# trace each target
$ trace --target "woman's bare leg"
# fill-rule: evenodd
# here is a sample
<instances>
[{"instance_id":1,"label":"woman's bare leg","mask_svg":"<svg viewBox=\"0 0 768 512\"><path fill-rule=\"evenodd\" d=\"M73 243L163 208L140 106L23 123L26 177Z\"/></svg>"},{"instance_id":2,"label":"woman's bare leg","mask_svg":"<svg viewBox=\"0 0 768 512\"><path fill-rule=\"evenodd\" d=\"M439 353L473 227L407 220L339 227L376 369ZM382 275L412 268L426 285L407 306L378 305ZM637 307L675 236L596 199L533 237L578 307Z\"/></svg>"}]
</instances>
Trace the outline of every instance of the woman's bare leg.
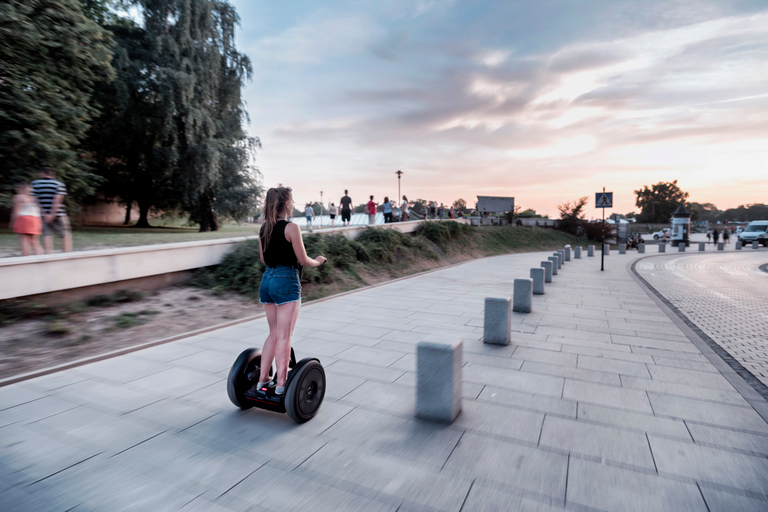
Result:
<instances>
[{"instance_id":1,"label":"woman's bare leg","mask_svg":"<svg viewBox=\"0 0 768 512\"><path fill-rule=\"evenodd\" d=\"M275 353L275 360L277 368L277 387L284 387L287 379L287 373L290 360L290 346L292 331L296 321L300 307L300 302L297 301L277 306L276 352Z\"/></svg>"},{"instance_id":2,"label":"woman's bare leg","mask_svg":"<svg viewBox=\"0 0 768 512\"><path fill-rule=\"evenodd\" d=\"M34 249L35 253L35 254L40 255L44 254L44 250L40 242L40 235L32 235L32 245Z\"/></svg>"},{"instance_id":3,"label":"woman's bare leg","mask_svg":"<svg viewBox=\"0 0 768 512\"><path fill-rule=\"evenodd\" d=\"M269 372L275 355L277 318L277 306L274 304L265 304L265 310L270 332L264 343L262 350L262 356L261 361L260 374L258 382L267 382L269 379Z\"/></svg>"},{"instance_id":4,"label":"woman's bare leg","mask_svg":"<svg viewBox=\"0 0 768 512\"><path fill-rule=\"evenodd\" d=\"M27 256L31 254L30 235L24 234L19 234L20 243L21 247L22 255Z\"/></svg>"}]
</instances>

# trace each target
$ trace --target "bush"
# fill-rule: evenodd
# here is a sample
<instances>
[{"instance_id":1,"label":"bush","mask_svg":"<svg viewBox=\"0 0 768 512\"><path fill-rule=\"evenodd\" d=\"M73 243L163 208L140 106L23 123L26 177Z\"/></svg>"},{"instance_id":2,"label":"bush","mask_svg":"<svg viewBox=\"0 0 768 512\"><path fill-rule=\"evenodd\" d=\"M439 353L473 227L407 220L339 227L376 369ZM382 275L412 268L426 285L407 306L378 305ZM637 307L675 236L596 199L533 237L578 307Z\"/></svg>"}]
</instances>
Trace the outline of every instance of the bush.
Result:
<instances>
[{"instance_id":1,"label":"bush","mask_svg":"<svg viewBox=\"0 0 768 512\"><path fill-rule=\"evenodd\" d=\"M239 245L233 252L226 255L214 271L212 279L210 277L195 280L197 285L203 285L206 280L209 287L228 289L253 298L257 298L260 282L265 266L260 260L258 240L249 240Z\"/></svg>"},{"instance_id":2,"label":"bush","mask_svg":"<svg viewBox=\"0 0 768 512\"><path fill-rule=\"evenodd\" d=\"M368 253L369 261L376 263L394 263L397 259L398 250L402 250L405 247L411 247L413 244L411 237L394 229L368 228L357 238L356 242L363 246Z\"/></svg>"},{"instance_id":3,"label":"bush","mask_svg":"<svg viewBox=\"0 0 768 512\"><path fill-rule=\"evenodd\" d=\"M420 224L415 233L418 236L422 236L439 246L442 249L446 249L447 245L451 240L455 241L471 234L472 228L471 226L453 221L444 221L440 222L427 222Z\"/></svg>"}]
</instances>

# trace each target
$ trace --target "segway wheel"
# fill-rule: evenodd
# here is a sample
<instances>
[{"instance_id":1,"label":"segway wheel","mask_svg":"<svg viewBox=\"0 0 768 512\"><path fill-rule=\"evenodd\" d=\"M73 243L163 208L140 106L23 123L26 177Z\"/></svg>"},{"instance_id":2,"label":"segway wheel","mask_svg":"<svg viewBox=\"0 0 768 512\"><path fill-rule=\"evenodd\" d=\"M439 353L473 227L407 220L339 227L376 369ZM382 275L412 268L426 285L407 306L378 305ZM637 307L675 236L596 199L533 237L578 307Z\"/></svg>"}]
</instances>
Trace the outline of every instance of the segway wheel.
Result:
<instances>
[{"instance_id":1,"label":"segway wheel","mask_svg":"<svg viewBox=\"0 0 768 512\"><path fill-rule=\"evenodd\" d=\"M312 360L304 364L299 363L298 368L292 371L299 372L292 377L287 389L286 388L285 405L286 411L290 418L299 423L303 423L313 418L319 409L324 397L326 382L324 370L319 361Z\"/></svg>"},{"instance_id":2,"label":"segway wheel","mask_svg":"<svg viewBox=\"0 0 768 512\"><path fill-rule=\"evenodd\" d=\"M249 348L241 353L234 363L230 371L227 381L227 389L228 395L233 404L242 409L246 409L252 407L252 403L245 398L244 394L259 378L262 350L254 348ZM270 368L270 377L272 372Z\"/></svg>"}]
</instances>

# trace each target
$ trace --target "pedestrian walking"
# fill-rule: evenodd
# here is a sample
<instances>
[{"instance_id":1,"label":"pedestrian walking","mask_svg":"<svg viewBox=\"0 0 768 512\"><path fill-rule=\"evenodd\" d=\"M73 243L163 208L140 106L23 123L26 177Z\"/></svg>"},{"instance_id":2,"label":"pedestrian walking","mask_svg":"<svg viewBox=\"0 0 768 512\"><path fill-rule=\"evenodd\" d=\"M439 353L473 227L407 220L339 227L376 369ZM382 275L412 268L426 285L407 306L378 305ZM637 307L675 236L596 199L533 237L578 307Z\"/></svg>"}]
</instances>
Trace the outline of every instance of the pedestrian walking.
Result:
<instances>
[{"instance_id":1,"label":"pedestrian walking","mask_svg":"<svg viewBox=\"0 0 768 512\"><path fill-rule=\"evenodd\" d=\"M333 202L332 204L331 202L329 209L329 215L331 222L332 227L335 227L335 218L337 214L337 209Z\"/></svg>"},{"instance_id":2,"label":"pedestrian walking","mask_svg":"<svg viewBox=\"0 0 768 512\"><path fill-rule=\"evenodd\" d=\"M711 242L712 230L710 230L712 229L708 230L707 235L706 233L707 239L707 243L709 243Z\"/></svg>"},{"instance_id":3,"label":"pedestrian walking","mask_svg":"<svg viewBox=\"0 0 768 512\"><path fill-rule=\"evenodd\" d=\"M307 203L305 207L305 212L306 224L311 230L312 224L312 220L314 219L315 215L311 203Z\"/></svg>"},{"instance_id":4,"label":"pedestrian walking","mask_svg":"<svg viewBox=\"0 0 768 512\"><path fill-rule=\"evenodd\" d=\"M728 245L729 244L730 234L728 229L727 228L723 230L722 236L724 245Z\"/></svg>"},{"instance_id":5,"label":"pedestrian walking","mask_svg":"<svg viewBox=\"0 0 768 512\"><path fill-rule=\"evenodd\" d=\"M451 207L449 210L448 215L449 213L449 219L454 219L455 212L454 211L454 207Z\"/></svg>"},{"instance_id":6,"label":"pedestrian walking","mask_svg":"<svg viewBox=\"0 0 768 512\"><path fill-rule=\"evenodd\" d=\"M429 208L429 214L430 218L434 219L436 216L436 204L433 202L431 202Z\"/></svg>"},{"instance_id":7,"label":"pedestrian walking","mask_svg":"<svg viewBox=\"0 0 768 512\"><path fill-rule=\"evenodd\" d=\"M296 224L287 222L288 213L294 208L291 188L280 187L268 189L264 206L265 222L260 231L259 240L260 259L266 266L261 281L259 291L260 301L264 306L270 332L263 344L259 379L254 390L267 386L275 386L275 394L284 394L291 349L291 338L299 313L301 302L301 287L299 271L300 267L318 267L328 260L323 256L317 256L313 259L307 255L300 228ZM273 359L278 371L273 382L269 375Z\"/></svg>"},{"instance_id":8,"label":"pedestrian walking","mask_svg":"<svg viewBox=\"0 0 768 512\"><path fill-rule=\"evenodd\" d=\"M408 221L409 218L408 203L407 197L403 194L402 199L403 201L401 205L401 221L404 222Z\"/></svg>"},{"instance_id":9,"label":"pedestrian walking","mask_svg":"<svg viewBox=\"0 0 768 512\"><path fill-rule=\"evenodd\" d=\"M719 235L719 233L717 229L714 229L712 234L713 238L713 243L716 244L718 243Z\"/></svg>"},{"instance_id":10,"label":"pedestrian walking","mask_svg":"<svg viewBox=\"0 0 768 512\"><path fill-rule=\"evenodd\" d=\"M54 232L61 240L62 252L72 252L71 226L63 202L64 198L67 194L66 187L63 183L55 179L55 171L49 167L43 167L40 172L40 178L31 182L32 192L40 207L42 218L42 229L43 245L46 253L50 254L54 252L54 243L53 238Z\"/></svg>"},{"instance_id":11,"label":"pedestrian walking","mask_svg":"<svg viewBox=\"0 0 768 512\"><path fill-rule=\"evenodd\" d=\"M392 206L387 195L386 197L385 195L383 205L384 223L392 223Z\"/></svg>"},{"instance_id":12,"label":"pedestrian walking","mask_svg":"<svg viewBox=\"0 0 768 512\"><path fill-rule=\"evenodd\" d=\"M438 209L438 215L440 220L443 220L445 215L445 208L443 204L444 203L441 203Z\"/></svg>"},{"instance_id":13,"label":"pedestrian walking","mask_svg":"<svg viewBox=\"0 0 768 512\"><path fill-rule=\"evenodd\" d=\"M31 188L29 184L25 183L18 183L15 187L15 192L11 214L10 229L19 235L19 239L23 256L29 256L33 250L35 254L40 255L44 253L43 248L39 240L42 233L42 217L39 205L36 200L31 194Z\"/></svg>"},{"instance_id":14,"label":"pedestrian walking","mask_svg":"<svg viewBox=\"0 0 768 512\"><path fill-rule=\"evenodd\" d=\"M373 202L374 197L372 194L369 201L366 206L366 211L368 215L369 219L369 225L374 225L376 217L377 203Z\"/></svg>"},{"instance_id":15,"label":"pedestrian walking","mask_svg":"<svg viewBox=\"0 0 768 512\"><path fill-rule=\"evenodd\" d=\"M343 227L349 226L351 221L352 201L348 194L348 190L344 189L344 196L340 199L341 218Z\"/></svg>"}]
</instances>

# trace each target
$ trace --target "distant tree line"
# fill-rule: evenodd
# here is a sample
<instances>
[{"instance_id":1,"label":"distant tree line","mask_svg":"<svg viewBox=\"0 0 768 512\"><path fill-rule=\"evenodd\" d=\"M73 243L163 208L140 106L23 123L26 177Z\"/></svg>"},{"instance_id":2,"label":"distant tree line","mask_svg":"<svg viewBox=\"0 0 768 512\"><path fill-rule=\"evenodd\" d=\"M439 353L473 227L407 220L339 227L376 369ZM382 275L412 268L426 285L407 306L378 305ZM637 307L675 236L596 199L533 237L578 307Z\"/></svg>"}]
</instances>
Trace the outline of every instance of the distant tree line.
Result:
<instances>
[{"instance_id":1,"label":"distant tree line","mask_svg":"<svg viewBox=\"0 0 768 512\"><path fill-rule=\"evenodd\" d=\"M250 165L252 153L259 147L259 139L246 136L243 126L247 119L241 94L243 84L252 77L251 61L234 47L234 34L239 18L233 6L223 0L8 0L0 4L0 153L4 160L0 173L0 202L8 205L14 182L32 179L41 166L53 167L74 198L82 200L100 193L110 198L119 198L126 206L126 223L134 202L141 212L136 226L147 226L150 208L182 211L204 231L218 229L218 215L241 219L254 212L262 190L259 171ZM129 7L139 16L120 15Z\"/></svg>"}]
</instances>

